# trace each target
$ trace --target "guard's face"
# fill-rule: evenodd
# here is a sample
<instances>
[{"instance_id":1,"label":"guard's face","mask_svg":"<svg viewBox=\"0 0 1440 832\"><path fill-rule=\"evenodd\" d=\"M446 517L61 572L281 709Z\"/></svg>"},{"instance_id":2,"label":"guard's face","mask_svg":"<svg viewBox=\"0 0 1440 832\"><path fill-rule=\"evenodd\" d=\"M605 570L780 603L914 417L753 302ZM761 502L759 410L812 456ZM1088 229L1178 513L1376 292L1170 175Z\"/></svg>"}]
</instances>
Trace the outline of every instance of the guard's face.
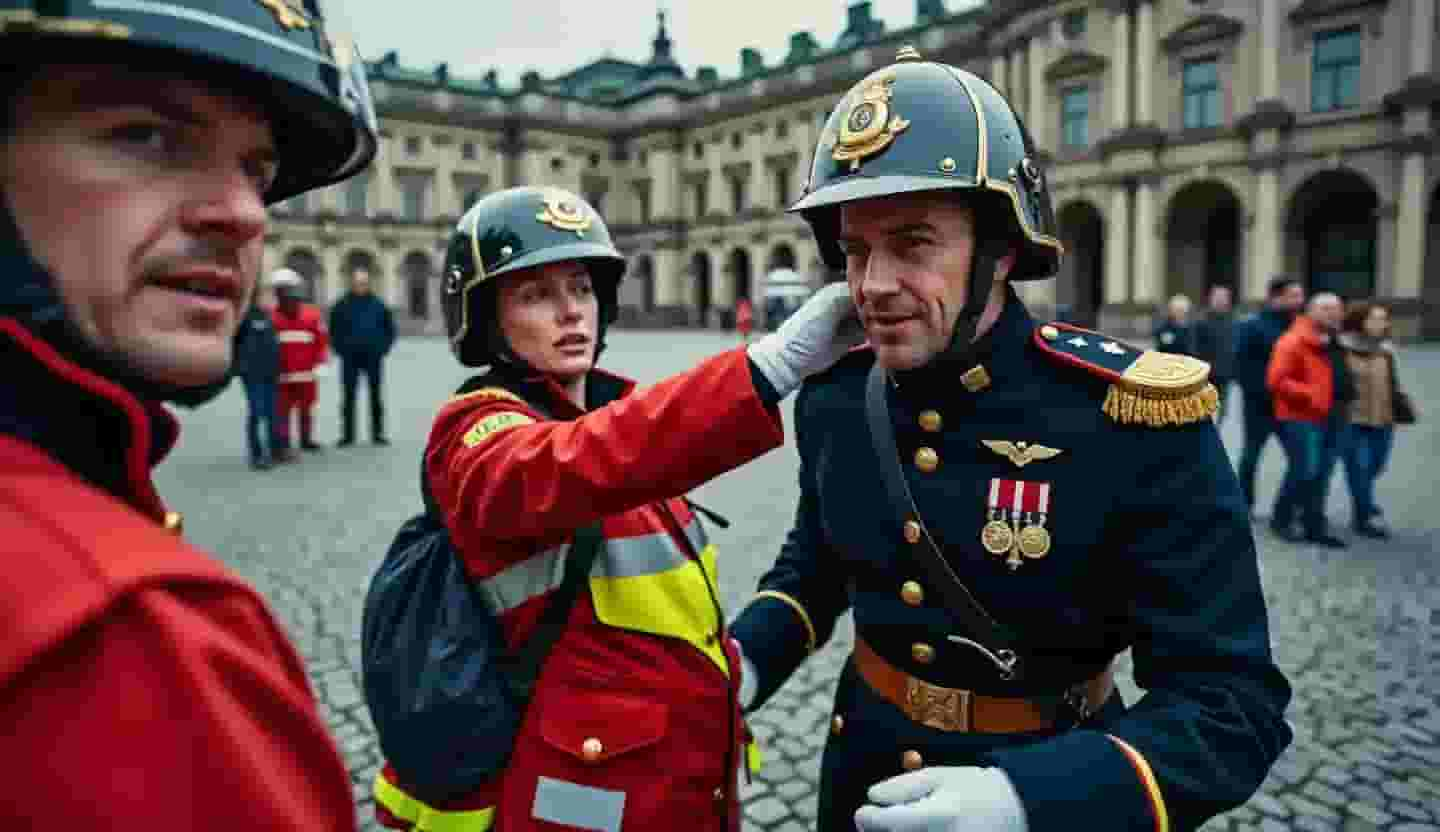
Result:
<instances>
[{"instance_id":1,"label":"guard's face","mask_svg":"<svg viewBox=\"0 0 1440 832\"><path fill-rule=\"evenodd\" d=\"M975 241L972 209L957 200L928 192L882 197L842 204L839 242L846 256L846 271L852 295L878 361L888 369L899 370L921 367L946 348L965 300Z\"/></svg>"},{"instance_id":2,"label":"guard's face","mask_svg":"<svg viewBox=\"0 0 1440 832\"><path fill-rule=\"evenodd\" d=\"M590 371L594 363L599 309L589 270L582 264L572 260L518 271L498 278L498 305L501 330L512 350L530 366L563 381L574 379Z\"/></svg>"},{"instance_id":3,"label":"guard's face","mask_svg":"<svg viewBox=\"0 0 1440 832\"><path fill-rule=\"evenodd\" d=\"M255 285L267 216L262 196L275 174L275 153L270 128L260 113L240 99L195 82L129 70L113 65L78 65L49 68L18 91L13 133L0 144L0 183L31 253L52 274L71 320L94 346L124 361L150 381L189 387L214 381L229 367L231 338Z\"/></svg>"}]
</instances>

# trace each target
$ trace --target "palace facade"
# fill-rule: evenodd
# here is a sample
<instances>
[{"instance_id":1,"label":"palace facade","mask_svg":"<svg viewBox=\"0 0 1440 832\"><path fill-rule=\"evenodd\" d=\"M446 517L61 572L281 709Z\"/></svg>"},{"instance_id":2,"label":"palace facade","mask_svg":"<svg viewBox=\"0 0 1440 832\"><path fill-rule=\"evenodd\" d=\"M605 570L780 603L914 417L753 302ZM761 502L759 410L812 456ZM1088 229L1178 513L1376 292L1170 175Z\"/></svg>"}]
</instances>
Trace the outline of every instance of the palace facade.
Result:
<instances>
[{"instance_id":1,"label":"palace facade","mask_svg":"<svg viewBox=\"0 0 1440 832\"><path fill-rule=\"evenodd\" d=\"M482 78L455 77L444 64L424 70L404 65L393 51L368 65L383 129L380 155L369 175L277 206L267 246L268 265L288 264L307 277L319 302L334 301L352 270L366 268L410 332L440 332L438 271L448 233L463 210L487 191L520 184L559 185L586 196L606 218L631 265L622 289L623 323L641 326L725 326L738 296L759 297L771 272L791 268L818 285L829 278L804 222L782 210L799 197L823 120L850 85L912 43L925 57L961 66L990 80L1018 108L1042 152L1067 253L1060 280L1023 288L1034 311L1121 332L1147 331L1156 307L1177 292L1199 301L1210 284L1229 284L1246 305L1260 302L1268 279L1284 272L1350 297L1378 296L1393 305L1398 335L1440 337L1440 160L1435 127L1440 109L1436 0L1000 0L954 13L941 0L917 0L914 20L894 29L874 18L868 1L851 3L843 34L831 45L795 32L784 60L767 65L755 49L742 49L734 76L704 66L689 74L679 64L662 15L646 64L606 58L551 79L528 73L517 88L503 88L492 71Z\"/></svg>"}]
</instances>

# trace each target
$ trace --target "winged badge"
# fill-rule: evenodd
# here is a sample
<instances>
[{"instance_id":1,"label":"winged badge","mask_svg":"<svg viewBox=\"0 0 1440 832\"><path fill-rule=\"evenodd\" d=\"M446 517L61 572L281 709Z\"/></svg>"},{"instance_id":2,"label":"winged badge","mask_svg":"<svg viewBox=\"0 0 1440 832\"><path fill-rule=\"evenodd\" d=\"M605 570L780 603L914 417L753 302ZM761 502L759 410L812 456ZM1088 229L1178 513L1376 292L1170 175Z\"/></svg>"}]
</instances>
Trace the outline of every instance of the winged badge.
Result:
<instances>
[{"instance_id":1,"label":"winged badge","mask_svg":"<svg viewBox=\"0 0 1440 832\"><path fill-rule=\"evenodd\" d=\"M1018 467L1022 468L1031 462L1050 459L1060 454L1063 450L1025 442L1013 442L1006 440L981 440L986 447L998 454L1007 458Z\"/></svg>"}]
</instances>

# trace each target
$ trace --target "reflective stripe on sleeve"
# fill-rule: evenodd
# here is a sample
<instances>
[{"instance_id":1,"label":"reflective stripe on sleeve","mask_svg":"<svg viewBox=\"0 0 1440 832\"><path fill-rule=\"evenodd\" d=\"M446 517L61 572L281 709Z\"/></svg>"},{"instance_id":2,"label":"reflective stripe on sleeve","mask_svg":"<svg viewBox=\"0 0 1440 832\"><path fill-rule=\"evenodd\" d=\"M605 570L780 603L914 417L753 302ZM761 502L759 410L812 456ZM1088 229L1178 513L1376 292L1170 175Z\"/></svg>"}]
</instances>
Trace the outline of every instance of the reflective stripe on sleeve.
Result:
<instances>
[{"instance_id":1,"label":"reflective stripe on sleeve","mask_svg":"<svg viewBox=\"0 0 1440 832\"><path fill-rule=\"evenodd\" d=\"M373 790L376 801L394 816L412 825L414 832L488 832L494 824L495 808L449 811L437 809L411 796L385 778L383 772L376 775Z\"/></svg>"}]
</instances>

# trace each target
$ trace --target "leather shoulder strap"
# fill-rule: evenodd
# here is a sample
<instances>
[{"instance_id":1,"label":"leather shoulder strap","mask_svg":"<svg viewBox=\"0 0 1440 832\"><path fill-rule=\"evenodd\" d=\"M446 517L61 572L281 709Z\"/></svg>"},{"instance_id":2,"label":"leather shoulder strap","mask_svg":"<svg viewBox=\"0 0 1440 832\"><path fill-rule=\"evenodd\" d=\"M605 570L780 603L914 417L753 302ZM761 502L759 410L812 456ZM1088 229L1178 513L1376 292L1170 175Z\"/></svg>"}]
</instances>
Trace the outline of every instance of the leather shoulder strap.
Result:
<instances>
[{"instance_id":1,"label":"leather shoulder strap","mask_svg":"<svg viewBox=\"0 0 1440 832\"><path fill-rule=\"evenodd\" d=\"M996 667L1003 681L1022 679L1025 668L1012 636L984 610L946 560L921 517L901 468L886 396L886 373L877 362L870 370L866 391L866 418L887 498L896 519L896 527L904 531L904 548L929 584L935 588L946 608L958 618L972 640L952 636L951 640L971 646L987 656Z\"/></svg>"}]
</instances>

